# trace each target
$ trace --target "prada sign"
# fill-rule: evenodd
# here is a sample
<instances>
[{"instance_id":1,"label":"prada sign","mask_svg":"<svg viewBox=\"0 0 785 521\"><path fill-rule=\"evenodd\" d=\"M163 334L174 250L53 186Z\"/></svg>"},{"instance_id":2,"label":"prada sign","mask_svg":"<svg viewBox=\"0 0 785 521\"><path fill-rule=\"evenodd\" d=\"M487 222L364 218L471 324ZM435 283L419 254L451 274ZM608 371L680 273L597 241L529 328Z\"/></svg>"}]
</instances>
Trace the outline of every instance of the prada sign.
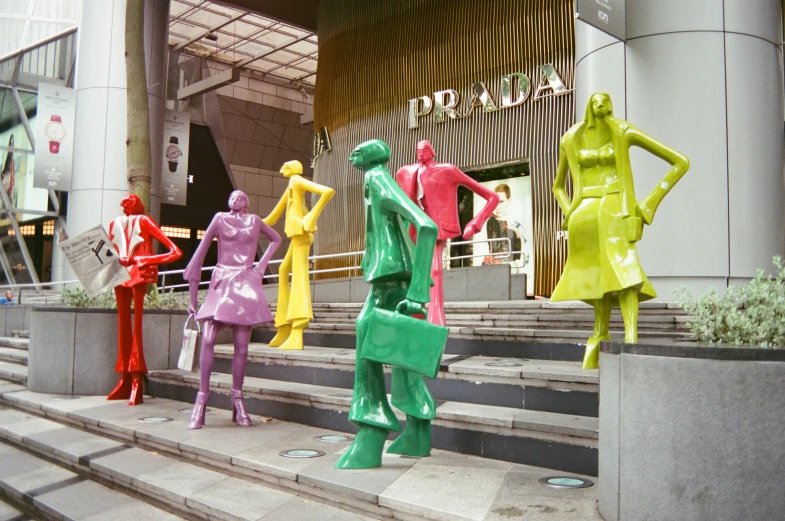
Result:
<instances>
[{"instance_id":1,"label":"prada sign","mask_svg":"<svg viewBox=\"0 0 785 521\"><path fill-rule=\"evenodd\" d=\"M501 77L501 104L498 106L483 81L474 83L471 88L472 96L467 108L460 112L460 95L456 90L450 89L433 92L433 98L426 95L408 100L408 129L419 128L419 119L424 116L433 113L433 120L437 123L442 123L448 119L459 119L471 116L476 108L481 108L484 113L493 112L521 105L531 96L531 82L526 74L517 72ZM565 95L574 90L567 88L555 68L550 63L539 66L540 80L532 100L536 101L545 97Z\"/></svg>"}]
</instances>

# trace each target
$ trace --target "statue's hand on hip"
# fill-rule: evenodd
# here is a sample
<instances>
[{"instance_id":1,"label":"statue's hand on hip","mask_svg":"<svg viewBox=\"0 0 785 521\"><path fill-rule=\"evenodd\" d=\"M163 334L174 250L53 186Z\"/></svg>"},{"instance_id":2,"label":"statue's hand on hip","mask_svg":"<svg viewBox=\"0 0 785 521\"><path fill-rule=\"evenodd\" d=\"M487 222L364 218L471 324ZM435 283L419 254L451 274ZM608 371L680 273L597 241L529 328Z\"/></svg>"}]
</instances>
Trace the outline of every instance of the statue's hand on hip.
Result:
<instances>
[{"instance_id":1,"label":"statue's hand on hip","mask_svg":"<svg viewBox=\"0 0 785 521\"><path fill-rule=\"evenodd\" d=\"M423 304L407 299L403 299L396 307L396 312L403 314L412 315L419 314L426 315L427 313Z\"/></svg>"}]
</instances>

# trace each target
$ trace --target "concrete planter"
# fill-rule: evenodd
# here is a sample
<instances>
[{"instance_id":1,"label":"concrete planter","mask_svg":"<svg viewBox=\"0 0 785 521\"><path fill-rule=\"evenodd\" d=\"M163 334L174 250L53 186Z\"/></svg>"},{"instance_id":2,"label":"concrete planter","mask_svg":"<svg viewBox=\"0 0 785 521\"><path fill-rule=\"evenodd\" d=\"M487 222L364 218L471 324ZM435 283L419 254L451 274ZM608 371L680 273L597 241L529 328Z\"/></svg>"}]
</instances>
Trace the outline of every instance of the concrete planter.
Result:
<instances>
[{"instance_id":1,"label":"concrete planter","mask_svg":"<svg viewBox=\"0 0 785 521\"><path fill-rule=\"evenodd\" d=\"M782 482L785 477L785 437L782 430L785 413L785 350L637 345L609 343L602 345L600 372L599 509L605 521L685 520L737 521L782 519L785 503L782 497Z\"/></svg>"},{"instance_id":2,"label":"concrete planter","mask_svg":"<svg viewBox=\"0 0 785 521\"><path fill-rule=\"evenodd\" d=\"M61 307L37 307L32 309L30 320L30 340L28 356L28 388L35 392L55 394L98 395L108 394L116 385L118 377L114 370L117 359L117 311L113 309L96 309ZM182 329L187 316L186 311L171 311L147 310L144 317L143 340L146 361L149 370L176 368L182 340Z\"/></svg>"}]
</instances>

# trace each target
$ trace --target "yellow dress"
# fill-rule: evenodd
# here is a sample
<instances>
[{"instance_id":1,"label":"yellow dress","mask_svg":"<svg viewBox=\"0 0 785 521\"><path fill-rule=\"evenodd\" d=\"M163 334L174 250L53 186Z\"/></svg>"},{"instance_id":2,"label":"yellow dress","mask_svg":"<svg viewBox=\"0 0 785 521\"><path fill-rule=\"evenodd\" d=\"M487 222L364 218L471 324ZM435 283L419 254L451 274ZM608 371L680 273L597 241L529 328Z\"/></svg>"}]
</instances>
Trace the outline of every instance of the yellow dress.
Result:
<instances>
[{"instance_id":1,"label":"yellow dress","mask_svg":"<svg viewBox=\"0 0 785 521\"><path fill-rule=\"evenodd\" d=\"M551 301L581 300L589 303L628 288L637 289L640 302L658 296L641 267L635 243L628 237L635 232L626 230L634 222L624 217L622 210L622 183L617 174L615 149L612 142L597 149L578 149L577 158L580 169L580 202L570 214L568 224L568 258L561 278L551 297Z\"/></svg>"}]
</instances>

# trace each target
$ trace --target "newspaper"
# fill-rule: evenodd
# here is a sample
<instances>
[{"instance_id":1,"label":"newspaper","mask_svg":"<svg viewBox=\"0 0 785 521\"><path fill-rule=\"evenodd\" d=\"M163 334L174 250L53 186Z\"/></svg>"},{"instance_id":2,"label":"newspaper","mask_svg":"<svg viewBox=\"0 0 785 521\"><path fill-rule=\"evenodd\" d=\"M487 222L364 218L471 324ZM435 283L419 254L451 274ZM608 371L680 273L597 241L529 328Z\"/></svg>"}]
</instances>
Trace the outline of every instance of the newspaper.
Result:
<instances>
[{"instance_id":1,"label":"newspaper","mask_svg":"<svg viewBox=\"0 0 785 521\"><path fill-rule=\"evenodd\" d=\"M77 236L60 241L59 245L63 252L66 259L90 298L97 296L129 280L130 276L126 267L119 264L119 257L103 226L99 225Z\"/></svg>"}]
</instances>

